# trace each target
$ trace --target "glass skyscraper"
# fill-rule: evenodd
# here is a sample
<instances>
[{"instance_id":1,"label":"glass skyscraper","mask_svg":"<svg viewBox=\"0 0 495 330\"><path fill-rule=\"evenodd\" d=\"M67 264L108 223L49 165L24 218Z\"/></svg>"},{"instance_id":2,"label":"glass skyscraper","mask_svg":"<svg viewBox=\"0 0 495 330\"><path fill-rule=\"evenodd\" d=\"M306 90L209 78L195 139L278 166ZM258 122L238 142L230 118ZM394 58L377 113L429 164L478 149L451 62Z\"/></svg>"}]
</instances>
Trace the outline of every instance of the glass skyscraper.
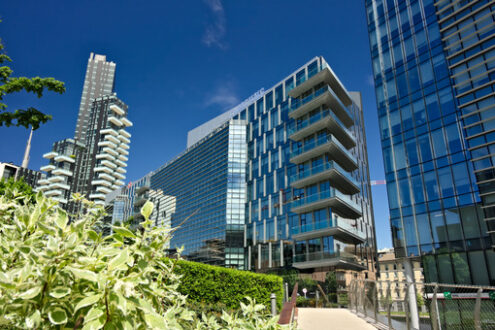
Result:
<instances>
[{"instance_id":1,"label":"glass skyscraper","mask_svg":"<svg viewBox=\"0 0 495 330\"><path fill-rule=\"evenodd\" d=\"M128 204L133 203L135 217L145 199L151 199L157 205L157 194L175 198L172 211L163 213L159 210L151 216L152 221L168 225L174 230L170 248L184 247L183 256L192 260L263 272L293 267L324 280L325 273L330 270L342 270L351 276L353 271L363 277L374 277L376 248L362 107L359 92L348 92L322 57L317 56L268 90L262 89L239 105L189 132L188 137L188 150L149 175L149 182L144 178L124 189L122 194L128 196Z\"/></svg>"},{"instance_id":2,"label":"glass skyscraper","mask_svg":"<svg viewBox=\"0 0 495 330\"><path fill-rule=\"evenodd\" d=\"M493 232L494 173L493 175L494 107L492 49L494 33L493 1L411 0L365 0L367 18L388 195L394 248L397 256L421 256L426 282L489 284L495 284L495 256L489 234Z\"/></svg>"}]
</instances>

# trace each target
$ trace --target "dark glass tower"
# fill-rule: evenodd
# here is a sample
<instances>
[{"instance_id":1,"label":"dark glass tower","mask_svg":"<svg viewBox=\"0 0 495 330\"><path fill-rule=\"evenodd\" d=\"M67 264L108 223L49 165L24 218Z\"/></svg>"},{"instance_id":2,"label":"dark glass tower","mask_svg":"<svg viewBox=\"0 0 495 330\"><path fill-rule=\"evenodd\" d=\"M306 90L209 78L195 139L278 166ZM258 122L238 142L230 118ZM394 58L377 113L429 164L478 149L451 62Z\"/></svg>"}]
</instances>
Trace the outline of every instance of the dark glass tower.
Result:
<instances>
[{"instance_id":1,"label":"dark glass tower","mask_svg":"<svg viewBox=\"0 0 495 330\"><path fill-rule=\"evenodd\" d=\"M493 179L493 144L495 140L489 124L494 105L491 70L488 59L493 35L493 6L486 1L414 0L401 1L389 0L366 0L367 18L388 194L394 248L397 256L422 256L426 282L495 284L495 256L489 234L494 229L490 222L493 217L494 186Z\"/></svg>"}]
</instances>

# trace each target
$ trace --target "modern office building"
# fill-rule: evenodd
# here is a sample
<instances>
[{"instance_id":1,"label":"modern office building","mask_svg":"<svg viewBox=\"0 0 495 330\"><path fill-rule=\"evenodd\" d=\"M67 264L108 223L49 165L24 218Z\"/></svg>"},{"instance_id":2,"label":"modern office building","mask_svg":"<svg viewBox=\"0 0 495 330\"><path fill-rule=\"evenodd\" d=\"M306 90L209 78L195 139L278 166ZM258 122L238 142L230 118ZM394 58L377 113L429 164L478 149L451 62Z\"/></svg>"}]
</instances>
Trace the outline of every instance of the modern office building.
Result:
<instances>
[{"instance_id":1,"label":"modern office building","mask_svg":"<svg viewBox=\"0 0 495 330\"><path fill-rule=\"evenodd\" d=\"M105 61L105 56L91 54L89 61L75 138L62 140L55 143L51 152L47 153L42 157L50 160L49 164L40 169L48 173L38 188L47 196L55 197L69 212L76 212L79 206L69 202L72 193L79 193L99 205L105 205L106 195L124 185L131 135L125 128L132 126L132 122L127 119L128 111L128 106L116 96L113 92L93 98L88 104L84 94L90 90L93 96L99 95L104 92L108 92L107 86L111 79L112 87L113 82L115 63ZM77 135L81 126L84 130L84 136ZM96 79L97 83L92 82Z\"/></svg>"},{"instance_id":2,"label":"modern office building","mask_svg":"<svg viewBox=\"0 0 495 330\"><path fill-rule=\"evenodd\" d=\"M75 139L84 143L86 138L91 119L90 118L91 109L93 100L103 96L112 94L114 91L114 83L116 64L113 62L107 61L105 55L90 53L87 66L81 99L76 127L75 134Z\"/></svg>"},{"instance_id":3,"label":"modern office building","mask_svg":"<svg viewBox=\"0 0 495 330\"><path fill-rule=\"evenodd\" d=\"M175 198L174 210L171 216L170 227L174 230L171 248L184 247L183 256L198 261L263 272L294 266L302 272L313 274L338 269L372 277L375 271L376 249L362 108L360 94L348 92L322 57L315 57L269 90L262 89L236 107L190 131L188 135L188 150L150 175L149 191L158 192ZM128 204L139 203L138 193L145 189L144 178L132 186Z\"/></svg>"},{"instance_id":4,"label":"modern office building","mask_svg":"<svg viewBox=\"0 0 495 330\"><path fill-rule=\"evenodd\" d=\"M365 0L367 18L389 203L394 248L397 257L422 256L426 282L495 284L495 253L492 249L493 222L494 182L493 178L494 108L493 78L494 4L488 1L412 0Z\"/></svg>"},{"instance_id":5,"label":"modern office building","mask_svg":"<svg viewBox=\"0 0 495 330\"><path fill-rule=\"evenodd\" d=\"M0 179L9 180L7 179L13 178L16 180L19 178L21 178L29 185L33 188L35 188L39 179L41 179L42 173L38 171L25 168L15 165L12 163L0 162Z\"/></svg>"}]
</instances>

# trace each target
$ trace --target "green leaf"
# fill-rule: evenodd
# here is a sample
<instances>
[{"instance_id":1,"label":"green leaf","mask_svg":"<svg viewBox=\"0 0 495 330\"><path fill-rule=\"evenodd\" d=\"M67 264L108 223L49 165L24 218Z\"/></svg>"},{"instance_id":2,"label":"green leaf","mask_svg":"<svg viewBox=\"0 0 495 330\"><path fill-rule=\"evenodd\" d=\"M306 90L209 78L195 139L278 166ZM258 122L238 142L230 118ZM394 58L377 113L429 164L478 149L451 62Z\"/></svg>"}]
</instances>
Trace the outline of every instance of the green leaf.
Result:
<instances>
[{"instance_id":1,"label":"green leaf","mask_svg":"<svg viewBox=\"0 0 495 330\"><path fill-rule=\"evenodd\" d=\"M112 270L120 268L122 266L127 263L130 259L127 248L126 250L125 248L122 252L111 260L108 265L108 270Z\"/></svg>"},{"instance_id":2,"label":"green leaf","mask_svg":"<svg viewBox=\"0 0 495 330\"><path fill-rule=\"evenodd\" d=\"M69 294L70 294L71 290L69 287L59 287L52 289L52 291L48 295L54 298L59 299Z\"/></svg>"},{"instance_id":3,"label":"green leaf","mask_svg":"<svg viewBox=\"0 0 495 330\"><path fill-rule=\"evenodd\" d=\"M160 315L157 314L152 312L153 313L148 313L144 315L144 318L148 326L153 329L164 329L165 323L163 319Z\"/></svg>"},{"instance_id":4,"label":"green leaf","mask_svg":"<svg viewBox=\"0 0 495 330\"><path fill-rule=\"evenodd\" d=\"M25 321L26 323L26 327L29 328L38 328L39 325L41 321L41 315L39 310L36 310L31 316L27 317Z\"/></svg>"},{"instance_id":5,"label":"green leaf","mask_svg":"<svg viewBox=\"0 0 495 330\"><path fill-rule=\"evenodd\" d=\"M146 201L146 202L141 209L141 213L145 219L148 219L152 212L154 204L150 201Z\"/></svg>"},{"instance_id":6,"label":"green leaf","mask_svg":"<svg viewBox=\"0 0 495 330\"><path fill-rule=\"evenodd\" d=\"M67 323L67 316L66 311L60 308L51 308L48 313L48 317L51 323L55 325L63 324Z\"/></svg>"},{"instance_id":7,"label":"green leaf","mask_svg":"<svg viewBox=\"0 0 495 330\"><path fill-rule=\"evenodd\" d=\"M99 237L99 236L94 230L90 230L88 231L87 232L88 236L91 240L96 241L98 241Z\"/></svg>"},{"instance_id":8,"label":"green leaf","mask_svg":"<svg viewBox=\"0 0 495 330\"><path fill-rule=\"evenodd\" d=\"M102 307L98 306L93 306L88 312L85 316L84 319L85 322L89 322L97 318L98 318L104 314L104 311Z\"/></svg>"},{"instance_id":9,"label":"green leaf","mask_svg":"<svg viewBox=\"0 0 495 330\"><path fill-rule=\"evenodd\" d=\"M89 296L81 300L76 306L74 310L74 313L80 309L88 306L94 304L100 300L102 296L102 294L94 294L96 295Z\"/></svg>"},{"instance_id":10,"label":"green leaf","mask_svg":"<svg viewBox=\"0 0 495 330\"><path fill-rule=\"evenodd\" d=\"M119 234L123 237L136 238L136 235L126 228L124 227L119 227L113 226L112 228L114 232L118 233Z\"/></svg>"},{"instance_id":11,"label":"green leaf","mask_svg":"<svg viewBox=\"0 0 495 330\"><path fill-rule=\"evenodd\" d=\"M18 297L19 298L26 300L31 299L37 296L41 291L42 287L34 287L24 292L19 294Z\"/></svg>"},{"instance_id":12,"label":"green leaf","mask_svg":"<svg viewBox=\"0 0 495 330\"><path fill-rule=\"evenodd\" d=\"M85 323L82 329L83 330L97 330L103 328L104 324L104 320L102 318L98 318L86 323Z\"/></svg>"},{"instance_id":13,"label":"green leaf","mask_svg":"<svg viewBox=\"0 0 495 330\"><path fill-rule=\"evenodd\" d=\"M74 276L79 279L84 279L93 282L97 282L98 280L97 274L91 271L82 269L79 269L71 267L65 267L70 271L71 271Z\"/></svg>"},{"instance_id":14,"label":"green leaf","mask_svg":"<svg viewBox=\"0 0 495 330\"><path fill-rule=\"evenodd\" d=\"M57 211L57 215L55 219L55 222L58 227L63 230L65 229L68 221L68 217L66 212L61 208L58 208Z\"/></svg>"}]
</instances>

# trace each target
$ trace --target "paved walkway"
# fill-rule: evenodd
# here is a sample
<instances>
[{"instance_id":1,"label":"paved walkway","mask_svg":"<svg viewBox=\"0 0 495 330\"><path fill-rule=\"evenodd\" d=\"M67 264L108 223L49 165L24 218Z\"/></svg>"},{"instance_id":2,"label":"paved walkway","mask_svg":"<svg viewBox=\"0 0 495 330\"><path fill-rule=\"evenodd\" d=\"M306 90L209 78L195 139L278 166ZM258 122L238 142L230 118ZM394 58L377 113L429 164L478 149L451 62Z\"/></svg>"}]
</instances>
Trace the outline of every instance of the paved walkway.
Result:
<instances>
[{"instance_id":1,"label":"paved walkway","mask_svg":"<svg viewBox=\"0 0 495 330\"><path fill-rule=\"evenodd\" d=\"M354 330L352 329L361 330L376 330L376 328L346 309L316 308L298 308L298 329L307 330Z\"/></svg>"}]
</instances>

